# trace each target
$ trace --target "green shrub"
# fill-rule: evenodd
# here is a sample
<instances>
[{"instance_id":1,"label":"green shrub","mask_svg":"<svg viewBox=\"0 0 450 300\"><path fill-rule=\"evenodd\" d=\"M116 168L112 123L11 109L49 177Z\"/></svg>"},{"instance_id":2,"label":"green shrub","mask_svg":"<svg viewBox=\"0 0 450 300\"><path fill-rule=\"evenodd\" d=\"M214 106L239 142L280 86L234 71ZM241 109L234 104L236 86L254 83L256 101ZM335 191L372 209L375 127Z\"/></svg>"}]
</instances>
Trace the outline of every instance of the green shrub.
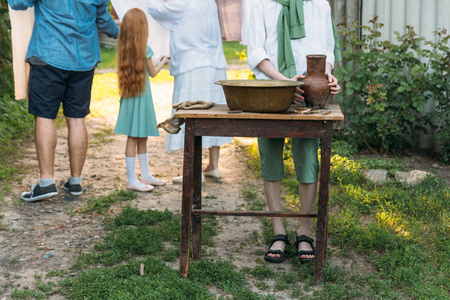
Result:
<instances>
[{"instance_id":1,"label":"green shrub","mask_svg":"<svg viewBox=\"0 0 450 300\"><path fill-rule=\"evenodd\" d=\"M16 101L12 98L14 93L13 82L12 55L10 33L9 16L7 2L3 0L0 4L0 153L3 153L0 156L0 182L4 181L12 177L19 170L16 168L10 168L11 159L16 159L11 155L18 155L18 144L24 139L30 137L33 131L33 117L27 114L27 102L24 100Z\"/></svg>"},{"instance_id":2,"label":"green shrub","mask_svg":"<svg viewBox=\"0 0 450 300\"><path fill-rule=\"evenodd\" d=\"M20 152L17 150L23 148L17 146L25 139L31 136L34 130L34 125L32 116L27 113L27 104L26 100L17 101L8 97L4 98L0 98L0 153L3 153L0 157L0 182L7 180L20 170L10 167L11 159L15 161Z\"/></svg>"},{"instance_id":3,"label":"green shrub","mask_svg":"<svg viewBox=\"0 0 450 300\"><path fill-rule=\"evenodd\" d=\"M338 154L340 156L345 157L349 157L352 155L356 154L358 150L356 146L348 142L343 140L337 140L332 143L332 155Z\"/></svg>"},{"instance_id":4,"label":"green shrub","mask_svg":"<svg viewBox=\"0 0 450 300\"><path fill-rule=\"evenodd\" d=\"M8 7L6 1L1 1L0 4L0 97L6 95L11 96L13 93L13 80L12 57L12 51L10 33L10 27Z\"/></svg>"},{"instance_id":5,"label":"green shrub","mask_svg":"<svg viewBox=\"0 0 450 300\"><path fill-rule=\"evenodd\" d=\"M378 40L381 35L379 29L384 26L375 19L370 21L371 26L359 26L356 22L349 28L344 28L340 31L346 38L344 43L345 49L343 55L345 64L336 71L336 76L346 83L345 93L338 94L342 108L349 122L346 133L355 143L380 152L390 152L400 149L409 147L409 140L414 141L419 133L427 134L427 125L439 127L436 139L442 148L441 155L447 160L450 147L449 112L449 49L447 45L449 38L446 29L434 32L438 41L434 43L417 36L412 26L406 26L406 33L402 35L396 31L397 40L396 44L386 41ZM433 114L423 114L424 107L430 101L434 101L438 108ZM428 50L419 49L422 44L433 48ZM360 39L357 33L362 28L364 33Z\"/></svg>"},{"instance_id":6,"label":"green shrub","mask_svg":"<svg viewBox=\"0 0 450 300\"><path fill-rule=\"evenodd\" d=\"M433 126L437 131L435 137L434 137L440 147L439 151L445 163L450 164L450 78L449 74L450 66L450 49L447 45L449 41L450 37L446 29L442 29L435 32L437 39L436 43L429 41L424 42L432 49L425 49L421 51L422 57L428 58L428 63L430 67L434 72L428 72L424 74L426 82L430 83L427 86L432 94L436 105L436 109L434 113L429 113L428 116L432 121Z\"/></svg>"}]
</instances>

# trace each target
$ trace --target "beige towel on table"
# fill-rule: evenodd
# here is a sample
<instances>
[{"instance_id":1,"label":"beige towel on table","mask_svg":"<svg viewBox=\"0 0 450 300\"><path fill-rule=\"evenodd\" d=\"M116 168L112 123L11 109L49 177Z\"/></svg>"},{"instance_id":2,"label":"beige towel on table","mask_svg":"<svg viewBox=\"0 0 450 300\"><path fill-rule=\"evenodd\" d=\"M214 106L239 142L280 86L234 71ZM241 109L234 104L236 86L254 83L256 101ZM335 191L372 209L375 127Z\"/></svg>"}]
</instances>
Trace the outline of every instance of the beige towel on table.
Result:
<instances>
[{"instance_id":1,"label":"beige towel on table","mask_svg":"<svg viewBox=\"0 0 450 300\"><path fill-rule=\"evenodd\" d=\"M185 101L180 103L174 104L172 107L177 111L181 109L183 110L206 109L211 108L214 104L213 102L203 101ZM177 134L181 129L181 125L183 125L186 120L178 118L172 117L158 124L157 127L162 129L169 133L173 134Z\"/></svg>"},{"instance_id":2,"label":"beige towel on table","mask_svg":"<svg viewBox=\"0 0 450 300\"><path fill-rule=\"evenodd\" d=\"M34 8L32 7L24 11L20 11L12 10L8 5L10 14L11 28L11 35L13 55L14 82L15 88L15 99L28 99L28 82L30 69L29 64L25 62L25 59L34 24Z\"/></svg>"}]
</instances>

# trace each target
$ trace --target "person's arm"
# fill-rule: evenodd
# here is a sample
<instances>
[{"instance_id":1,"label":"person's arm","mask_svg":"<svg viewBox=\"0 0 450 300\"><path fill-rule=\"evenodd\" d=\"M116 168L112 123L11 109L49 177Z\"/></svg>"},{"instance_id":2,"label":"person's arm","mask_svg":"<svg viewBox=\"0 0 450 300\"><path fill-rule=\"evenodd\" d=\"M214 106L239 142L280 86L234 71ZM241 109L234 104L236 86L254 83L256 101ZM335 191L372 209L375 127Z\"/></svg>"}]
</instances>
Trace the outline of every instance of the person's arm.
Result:
<instances>
[{"instance_id":1,"label":"person's arm","mask_svg":"<svg viewBox=\"0 0 450 300\"><path fill-rule=\"evenodd\" d=\"M329 83L330 90L330 94L334 95L340 92L340 86L338 85L338 81L331 72L332 71L332 67L331 63L326 62L326 75L328 79Z\"/></svg>"},{"instance_id":2,"label":"person's arm","mask_svg":"<svg viewBox=\"0 0 450 300\"><path fill-rule=\"evenodd\" d=\"M30 7L34 6L36 0L8 0L8 3L12 10L25 10L29 8Z\"/></svg>"},{"instance_id":3,"label":"person's arm","mask_svg":"<svg viewBox=\"0 0 450 300\"><path fill-rule=\"evenodd\" d=\"M189 4L189 0L149 0L148 5L148 11L151 16L165 29L170 30L172 25L172 22L180 19L187 9L187 7Z\"/></svg>"},{"instance_id":4,"label":"person's arm","mask_svg":"<svg viewBox=\"0 0 450 300\"><path fill-rule=\"evenodd\" d=\"M118 27L112 18L108 10L108 5L109 1L105 0L97 7L97 13L96 24L99 29L104 33L109 36L113 38L118 38L119 34L119 29Z\"/></svg>"},{"instance_id":5,"label":"person's arm","mask_svg":"<svg viewBox=\"0 0 450 300\"><path fill-rule=\"evenodd\" d=\"M269 60L270 59L265 59L261 61L257 66L258 69L270 78L274 80L291 80L282 74L277 70L276 69Z\"/></svg>"},{"instance_id":6,"label":"person's arm","mask_svg":"<svg viewBox=\"0 0 450 300\"><path fill-rule=\"evenodd\" d=\"M295 76L291 78L288 78L282 74L277 70L275 68L272 64L268 59L265 59L258 64L257 68L262 72L268 76L270 78L274 80L288 80L297 81L300 79L302 79L306 77L300 74ZM300 104L304 101L304 97L298 93L304 93L304 91L298 87L297 88L297 93L294 94L294 97L293 102L296 104Z\"/></svg>"},{"instance_id":7,"label":"person's arm","mask_svg":"<svg viewBox=\"0 0 450 300\"><path fill-rule=\"evenodd\" d=\"M247 61L251 69L258 69L270 78L276 80L290 80L297 81L301 78L305 77L302 75L297 75L292 78L288 78L279 72L272 64L269 59L269 57L264 48L264 44L266 39L266 32L263 11L263 5L261 1L253 1L248 24L248 54ZM304 97L297 93L294 96L294 103L304 101ZM304 93L301 89L297 87L297 92Z\"/></svg>"},{"instance_id":8,"label":"person's arm","mask_svg":"<svg viewBox=\"0 0 450 300\"><path fill-rule=\"evenodd\" d=\"M338 80L332 74L332 70L334 66L335 58L334 54L335 40L333 29L333 23L331 18L332 16L329 10L325 15L327 19L326 24L326 56L327 54L326 72L325 72L329 82L330 92L333 95L339 93L340 87L338 84Z\"/></svg>"},{"instance_id":9,"label":"person's arm","mask_svg":"<svg viewBox=\"0 0 450 300\"><path fill-rule=\"evenodd\" d=\"M247 62L249 66L252 70L258 68L259 64L265 60L270 64L269 57L264 47L266 39L266 31L263 12L263 4L259 1L253 1L248 22L248 27L247 58Z\"/></svg>"},{"instance_id":10,"label":"person's arm","mask_svg":"<svg viewBox=\"0 0 450 300\"><path fill-rule=\"evenodd\" d=\"M170 58L166 56L162 56L160 59L159 63L155 66L152 61L151 58L148 58L146 62L148 71L150 76L153 78L159 73L162 67L170 62Z\"/></svg>"}]
</instances>

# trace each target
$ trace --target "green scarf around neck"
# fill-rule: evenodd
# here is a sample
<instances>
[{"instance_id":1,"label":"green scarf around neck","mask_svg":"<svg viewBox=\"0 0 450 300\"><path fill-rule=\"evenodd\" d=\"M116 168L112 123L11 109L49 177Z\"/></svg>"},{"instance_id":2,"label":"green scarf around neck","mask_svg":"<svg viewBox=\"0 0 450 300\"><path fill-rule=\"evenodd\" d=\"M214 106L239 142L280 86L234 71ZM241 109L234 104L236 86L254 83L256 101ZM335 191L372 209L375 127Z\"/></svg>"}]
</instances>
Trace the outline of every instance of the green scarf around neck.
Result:
<instances>
[{"instance_id":1,"label":"green scarf around neck","mask_svg":"<svg viewBox=\"0 0 450 300\"><path fill-rule=\"evenodd\" d=\"M305 33L304 22L303 1L311 1L309 0L273 0L283 5L283 7L278 20L278 68L280 73L289 78L291 78L296 75L296 67L290 40L304 38L306 34ZM333 18L331 14L335 46L334 49L335 61L339 61L342 60L336 28Z\"/></svg>"}]
</instances>

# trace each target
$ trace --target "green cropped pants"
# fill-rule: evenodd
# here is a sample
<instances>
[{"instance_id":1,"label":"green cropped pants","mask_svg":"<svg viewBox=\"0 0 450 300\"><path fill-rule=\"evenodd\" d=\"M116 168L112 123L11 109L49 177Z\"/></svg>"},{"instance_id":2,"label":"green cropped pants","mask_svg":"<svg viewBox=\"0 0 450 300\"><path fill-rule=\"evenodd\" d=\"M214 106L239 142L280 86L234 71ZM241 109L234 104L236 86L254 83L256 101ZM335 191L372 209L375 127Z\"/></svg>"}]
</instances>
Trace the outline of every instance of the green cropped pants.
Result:
<instances>
[{"instance_id":1,"label":"green cropped pants","mask_svg":"<svg viewBox=\"0 0 450 300\"><path fill-rule=\"evenodd\" d=\"M295 170L297 178L300 183L314 183L318 182L319 166L318 155L319 139L315 138L293 138L293 155ZM285 140L284 138L258 138L258 144L261 163L261 176L268 181L278 181L285 177L283 157L283 152Z\"/></svg>"}]
</instances>

